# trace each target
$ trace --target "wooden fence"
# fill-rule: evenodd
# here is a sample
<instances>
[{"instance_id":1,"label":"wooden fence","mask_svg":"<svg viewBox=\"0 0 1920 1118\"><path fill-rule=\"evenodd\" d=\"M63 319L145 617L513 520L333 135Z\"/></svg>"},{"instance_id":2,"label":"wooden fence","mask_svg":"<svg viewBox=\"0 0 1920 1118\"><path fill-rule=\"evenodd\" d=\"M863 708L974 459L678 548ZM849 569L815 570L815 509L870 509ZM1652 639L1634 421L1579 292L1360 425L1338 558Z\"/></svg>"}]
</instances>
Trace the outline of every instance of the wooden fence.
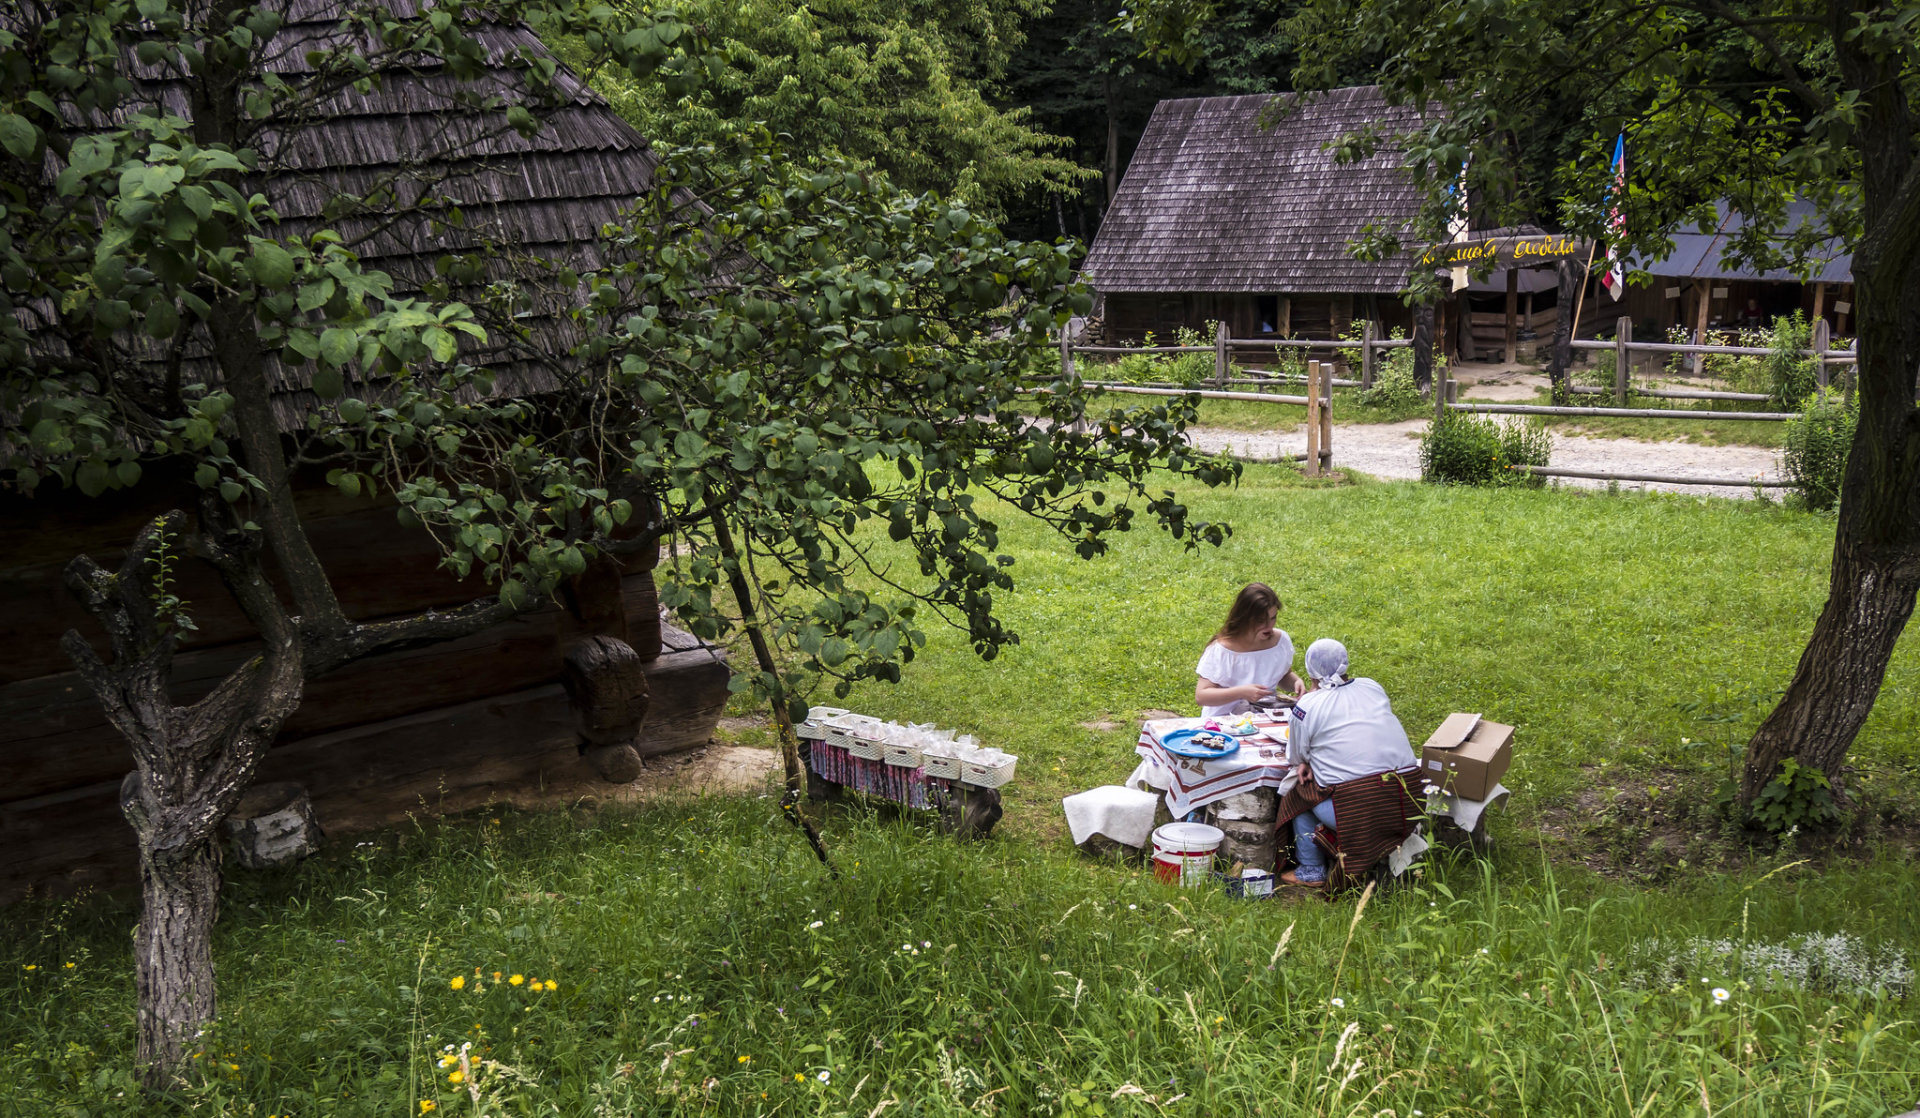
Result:
<instances>
[{"instance_id":1,"label":"wooden fence","mask_svg":"<svg viewBox=\"0 0 1920 1118\"><path fill-rule=\"evenodd\" d=\"M1242 351L1294 349L1340 353L1358 351L1360 362L1360 379L1331 378L1331 362L1326 362L1329 387L1372 387L1380 354L1395 348L1413 347L1412 339L1377 338L1371 321L1363 324L1362 338L1350 341L1283 338L1239 339L1232 337L1225 324L1216 324L1216 335L1212 345L1180 345L1140 347L1076 345L1064 332L1061 339L1062 372L1070 377L1076 371L1075 354L1123 356L1149 354L1211 353L1214 357L1214 373L1209 382L1213 388L1199 390L1204 398L1257 399L1299 404L1303 399L1287 399L1259 393L1218 396L1212 394L1226 391L1230 384L1253 385L1305 382L1301 374L1275 374L1259 378L1232 378L1233 353ZM1119 391L1122 386L1112 382L1086 381L1087 386ZM1197 390L1169 384L1150 387L1179 388L1183 392Z\"/></svg>"}]
</instances>

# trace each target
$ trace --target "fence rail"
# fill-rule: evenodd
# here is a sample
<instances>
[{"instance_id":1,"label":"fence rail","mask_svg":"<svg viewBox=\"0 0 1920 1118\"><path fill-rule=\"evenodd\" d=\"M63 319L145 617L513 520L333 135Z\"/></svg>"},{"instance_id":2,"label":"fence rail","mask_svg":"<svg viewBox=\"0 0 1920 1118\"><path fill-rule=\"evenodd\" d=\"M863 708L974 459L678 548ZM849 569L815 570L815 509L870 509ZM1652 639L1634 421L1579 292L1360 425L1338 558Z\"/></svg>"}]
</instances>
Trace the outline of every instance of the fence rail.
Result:
<instances>
[{"instance_id":1,"label":"fence rail","mask_svg":"<svg viewBox=\"0 0 1920 1118\"><path fill-rule=\"evenodd\" d=\"M1512 467L1537 476L1616 481L1633 481L1670 484L1688 484L1733 487L1790 488L1792 483L1781 479L1760 477L1748 478L1720 478L1582 470L1552 467L1523 466Z\"/></svg>"},{"instance_id":2,"label":"fence rail","mask_svg":"<svg viewBox=\"0 0 1920 1118\"><path fill-rule=\"evenodd\" d=\"M1636 418L1701 419L1753 421L1783 421L1797 418L1797 413L1767 412L1724 412L1676 409L1637 409L1633 408L1463 403L1446 402L1443 407L1452 411L1530 415L1629 417Z\"/></svg>"}]
</instances>

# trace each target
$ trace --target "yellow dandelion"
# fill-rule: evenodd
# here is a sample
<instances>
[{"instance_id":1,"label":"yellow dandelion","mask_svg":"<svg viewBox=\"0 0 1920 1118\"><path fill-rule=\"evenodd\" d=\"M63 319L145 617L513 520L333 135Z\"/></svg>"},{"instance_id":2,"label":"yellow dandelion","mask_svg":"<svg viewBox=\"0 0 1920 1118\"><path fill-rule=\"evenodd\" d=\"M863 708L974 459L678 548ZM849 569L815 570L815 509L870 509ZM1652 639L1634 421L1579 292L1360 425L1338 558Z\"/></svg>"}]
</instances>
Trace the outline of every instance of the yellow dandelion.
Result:
<instances>
[{"instance_id":1,"label":"yellow dandelion","mask_svg":"<svg viewBox=\"0 0 1920 1118\"><path fill-rule=\"evenodd\" d=\"M64 964L65 969L74 969L77 965L73 962L69 961Z\"/></svg>"},{"instance_id":2,"label":"yellow dandelion","mask_svg":"<svg viewBox=\"0 0 1920 1118\"><path fill-rule=\"evenodd\" d=\"M455 976L449 981L450 988L457 991L463 989L466 984L466 979L462 976Z\"/></svg>"},{"instance_id":3,"label":"yellow dandelion","mask_svg":"<svg viewBox=\"0 0 1920 1118\"><path fill-rule=\"evenodd\" d=\"M25 970L30 972L38 969L37 965L31 964L24 965Z\"/></svg>"},{"instance_id":4,"label":"yellow dandelion","mask_svg":"<svg viewBox=\"0 0 1920 1118\"><path fill-rule=\"evenodd\" d=\"M550 979L545 981L545 988L549 991L556 991L558 987L556 981Z\"/></svg>"},{"instance_id":5,"label":"yellow dandelion","mask_svg":"<svg viewBox=\"0 0 1920 1118\"><path fill-rule=\"evenodd\" d=\"M1223 1016L1216 1016L1214 1023L1217 1024L1223 1023L1227 1019Z\"/></svg>"},{"instance_id":6,"label":"yellow dandelion","mask_svg":"<svg viewBox=\"0 0 1920 1118\"><path fill-rule=\"evenodd\" d=\"M524 976L516 973L510 976L508 980L510 984L517 987L521 985L526 981Z\"/></svg>"},{"instance_id":7,"label":"yellow dandelion","mask_svg":"<svg viewBox=\"0 0 1920 1118\"><path fill-rule=\"evenodd\" d=\"M462 1082L465 1078L465 1073L460 1070L454 1070L447 1076L449 1084L457 1084Z\"/></svg>"},{"instance_id":8,"label":"yellow dandelion","mask_svg":"<svg viewBox=\"0 0 1920 1118\"><path fill-rule=\"evenodd\" d=\"M437 1104L432 1100L421 1100L419 1105L421 1114L425 1114L431 1112L437 1109Z\"/></svg>"},{"instance_id":9,"label":"yellow dandelion","mask_svg":"<svg viewBox=\"0 0 1920 1118\"><path fill-rule=\"evenodd\" d=\"M750 1055L744 1055L744 1054L737 1057L737 1062L743 1064L749 1063L751 1059Z\"/></svg>"},{"instance_id":10,"label":"yellow dandelion","mask_svg":"<svg viewBox=\"0 0 1920 1118\"><path fill-rule=\"evenodd\" d=\"M236 1072L240 1070L238 1065L234 1063L228 1063L227 1066L228 1070Z\"/></svg>"}]
</instances>

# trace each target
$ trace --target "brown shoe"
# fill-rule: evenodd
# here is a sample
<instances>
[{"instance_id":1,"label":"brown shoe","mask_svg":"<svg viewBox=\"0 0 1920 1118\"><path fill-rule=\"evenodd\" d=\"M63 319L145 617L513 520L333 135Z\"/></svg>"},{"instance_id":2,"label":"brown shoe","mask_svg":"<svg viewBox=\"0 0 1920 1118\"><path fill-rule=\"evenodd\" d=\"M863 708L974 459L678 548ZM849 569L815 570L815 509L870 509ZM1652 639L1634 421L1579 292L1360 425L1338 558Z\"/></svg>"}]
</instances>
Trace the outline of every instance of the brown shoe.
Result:
<instances>
[{"instance_id":1,"label":"brown shoe","mask_svg":"<svg viewBox=\"0 0 1920 1118\"><path fill-rule=\"evenodd\" d=\"M1326 888L1325 880L1315 881L1306 881L1299 878L1295 871L1289 870L1280 875L1279 880L1284 884L1314 889Z\"/></svg>"}]
</instances>

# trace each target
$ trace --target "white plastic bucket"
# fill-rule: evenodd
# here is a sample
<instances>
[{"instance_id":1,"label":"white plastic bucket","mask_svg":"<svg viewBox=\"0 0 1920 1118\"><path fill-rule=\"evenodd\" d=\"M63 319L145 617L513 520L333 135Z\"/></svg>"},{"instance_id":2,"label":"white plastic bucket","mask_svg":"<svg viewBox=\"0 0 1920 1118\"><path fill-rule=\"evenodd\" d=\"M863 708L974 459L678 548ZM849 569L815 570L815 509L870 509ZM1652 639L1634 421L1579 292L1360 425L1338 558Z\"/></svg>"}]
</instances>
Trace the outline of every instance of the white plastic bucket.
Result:
<instances>
[{"instance_id":1,"label":"white plastic bucket","mask_svg":"<svg viewBox=\"0 0 1920 1118\"><path fill-rule=\"evenodd\" d=\"M1152 835L1154 871L1158 879L1186 887L1192 887L1207 881L1214 855L1225 835L1219 828L1199 823L1174 822L1158 827Z\"/></svg>"}]
</instances>

